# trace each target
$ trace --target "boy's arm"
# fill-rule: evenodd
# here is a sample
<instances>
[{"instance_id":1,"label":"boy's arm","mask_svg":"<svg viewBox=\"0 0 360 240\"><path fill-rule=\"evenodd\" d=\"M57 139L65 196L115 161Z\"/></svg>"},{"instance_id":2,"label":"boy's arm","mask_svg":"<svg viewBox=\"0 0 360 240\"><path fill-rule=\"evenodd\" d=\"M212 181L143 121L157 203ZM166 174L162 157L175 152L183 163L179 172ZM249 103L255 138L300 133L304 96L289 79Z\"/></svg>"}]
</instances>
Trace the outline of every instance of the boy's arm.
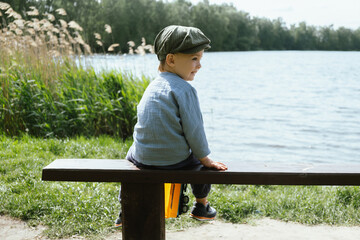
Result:
<instances>
[{"instance_id":1,"label":"boy's arm","mask_svg":"<svg viewBox=\"0 0 360 240\"><path fill-rule=\"evenodd\" d=\"M206 136L199 102L196 91L193 87L187 91L182 93L182 95L178 97L177 101L179 108L179 113L184 136L191 150L197 158L208 156L210 152Z\"/></svg>"},{"instance_id":2,"label":"boy's arm","mask_svg":"<svg viewBox=\"0 0 360 240\"><path fill-rule=\"evenodd\" d=\"M198 157L203 156L207 156L200 159L199 160L205 167L218 169L219 170L227 170L227 166L225 164L211 160L208 156L210 152L204 129L202 116L196 90L192 88L188 91L184 92L184 95L178 98L179 110L184 135L194 155Z\"/></svg>"},{"instance_id":3,"label":"boy's arm","mask_svg":"<svg viewBox=\"0 0 360 240\"><path fill-rule=\"evenodd\" d=\"M199 159L200 161L205 167L218 169L219 170L226 170L228 169L226 165L220 162L216 162L212 160L207 156L208 157L206 157Z\"/></svg>"}]
</instances>

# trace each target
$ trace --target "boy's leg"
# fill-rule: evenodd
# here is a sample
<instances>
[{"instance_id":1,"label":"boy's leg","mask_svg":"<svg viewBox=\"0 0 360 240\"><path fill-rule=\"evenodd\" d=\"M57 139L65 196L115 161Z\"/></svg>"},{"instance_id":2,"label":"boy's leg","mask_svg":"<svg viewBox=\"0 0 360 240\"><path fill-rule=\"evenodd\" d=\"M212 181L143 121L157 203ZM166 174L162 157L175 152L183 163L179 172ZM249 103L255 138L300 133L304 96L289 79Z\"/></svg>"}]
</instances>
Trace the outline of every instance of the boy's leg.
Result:
<instances>
[{"instance_id":1,"label":"boy's leg","mask_svg":"<svg viewBox=\"0 0 360 240\"><path fill-rule=\"evenodd\" d=\"M191 212L191 216L199 220L212 220L214 219L216 215L216 211L214 208L210 207L209 203L207 201L207 197L211 189L211 184L191 184L193 193L196 199L196 201L193 208Z\"/></svg>"},{"instance_id":2,"label":"boy's leg","mask_svg":"<svg viewBox=\"0 0 360 240\"><path fill-rule=\"evenodd\" d=\"M211 190L211 184L191 184L192 190L193 195L198 199L206 198L210 192Z\"/></svg>"}]
</instances>

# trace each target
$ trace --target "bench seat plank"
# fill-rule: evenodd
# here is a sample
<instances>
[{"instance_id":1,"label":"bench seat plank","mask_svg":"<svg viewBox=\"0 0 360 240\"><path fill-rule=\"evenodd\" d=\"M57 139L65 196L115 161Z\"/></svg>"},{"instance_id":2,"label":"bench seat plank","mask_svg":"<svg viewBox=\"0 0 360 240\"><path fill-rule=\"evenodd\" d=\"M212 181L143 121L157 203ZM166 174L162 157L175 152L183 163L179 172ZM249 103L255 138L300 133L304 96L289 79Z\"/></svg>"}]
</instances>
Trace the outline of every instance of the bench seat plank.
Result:
<instances>
[{"instance_id":1,"label":"bench seat plank","mask_svg":"<svg viewBox=\"0 0 360 240\"><path fill-rule=\"evenodd\" d=\"M199 167L185 170L161 170L139 169L126 160L120 159L57 159L43 169L42 179L49 181L73 181L96 182L103 182L162 183L166 182L177 183L202 183L225 184L248 184L271 185L360 185L360 164L303 164L240 162L223 162L228 165L228 171L217 171Z\"/></svg>"},{"instance_id":2,"label":"bench seat plank","mask_svg":"<svg viewBox=\"0 0 360 240\"><path fill-rule=\"evenodd\" d=\"M95 182L121 182L123 222L122 236L124 240L140 239L157 240L165 240L164 199L164 183L202 183L225 184L248 184L271 185L360 185L360 164L345 165L333 164L293 164L281 163L225 162L228 166L228 171L217 171L204 168L200 166L196 168L184 170L161 170L139 169L127 160L115 159L57 159L43 169L42 179L48 181L72 181Z\"/></svg>"}]
</instances>

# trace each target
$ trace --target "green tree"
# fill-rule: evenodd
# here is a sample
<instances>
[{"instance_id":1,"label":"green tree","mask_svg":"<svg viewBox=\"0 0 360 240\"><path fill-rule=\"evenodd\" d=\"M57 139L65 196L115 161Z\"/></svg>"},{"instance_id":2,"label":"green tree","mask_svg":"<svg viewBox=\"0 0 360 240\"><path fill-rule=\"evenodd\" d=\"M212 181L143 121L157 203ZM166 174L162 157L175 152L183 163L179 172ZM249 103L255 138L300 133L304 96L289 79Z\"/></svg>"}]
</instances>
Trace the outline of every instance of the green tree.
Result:
<instances>
[{"instance_id":1,"label":"green tree","mask_svg":"<svg viewBox=\"0 0 360 240\"><path fill-rule=\"evenodd\" d=\"M352 41L354 46L354 50L355 50L359 51L360 49L360 26L358 29L354 31L352 37Z\"/></svg>"},{"instance_id":2,"label":"green tree","mask_svg":"<svg viewBox=\"0 0 360 240\"><path fill-rule=\"evenodd\" d=\"M257 32L255 23L251 19L248 13L242 11L238 12L233 11L230 16L230 25L228 29L227 36L231 36L233 44L229 44L226 50L231 51L229 50L246 51L256 49L258 48L259 42L257 36Z\"/></svg>"},{"instance_id":3,"label":"green tree","mask_svg":"<svg viewBox=\"0 0 360 240\"><path fill-rule=\"evenodd\" d=\"M321 27L319 30L318 49L323 50L338 50L338 37L332 25L324 27Z\"/></svg>"},{"instance_id":4,"label":"green tree","mask_svg":"<svg viewBox=\"0 0 360 240\"><path fill-rule=\"evenodd\" d=\"M342 50L355 50L352 37L353 33L351 30L343 27L341 27L337 30L338 42L338 48Z\"/></svg>"},{"instance_id":5,"label":"green tree","mask_svg":"<svg viewBox=\"0 0 360 240\"><path fill-rule=\"evenodd\" d=\"M315 50L316 45L317 41L316 34L316 28L312 26L307 26L305 22L301 22L298 27L293 26L292 24L291 29L294 39L294 49L299 50Z\"/></svg>"},{"instance_id":6,"label":"green tree","mask_svg":"<svg viewBox=\"0 0 360 240\"><path fill-rule=\"evenodd\" d=\"M282 50L288 50L293 48L294 43L294 39L291 35L290 31L289 30L286 26L286 23L280 18L277 19L272 21L273 25L274 36L275 40L274 42L273 49Z\"/></svg>"},{"instance_id":7,"label":"green tree","mask_svg":"<svg viewBox=\"0 0 360 240\"><path fill-rule=\"evenodd\" d=\"M191 16L191 11L192 5L191 3L184 0L176 0L176 1L168 3L166 3L166 12L167 13L162 16L162 20L161 22L165 24L161 27L164 27L168 25L180 25L189 26L193 25L192 19Z\"/></svg>"},{"instance_id":8,"label":"green tree","mask_svg":"<svg viewBox=\"0 0 360 240\"><path fill-rule=\"evenodd\" d=\"M274 26L271 20L264 18L256 18L255 21L257 28L258 32L257 35L259 42L259 48L265 50L273 50L274 48L275 43L276 39L276 34L274 30Z\"/></svg>"}]
</instances>

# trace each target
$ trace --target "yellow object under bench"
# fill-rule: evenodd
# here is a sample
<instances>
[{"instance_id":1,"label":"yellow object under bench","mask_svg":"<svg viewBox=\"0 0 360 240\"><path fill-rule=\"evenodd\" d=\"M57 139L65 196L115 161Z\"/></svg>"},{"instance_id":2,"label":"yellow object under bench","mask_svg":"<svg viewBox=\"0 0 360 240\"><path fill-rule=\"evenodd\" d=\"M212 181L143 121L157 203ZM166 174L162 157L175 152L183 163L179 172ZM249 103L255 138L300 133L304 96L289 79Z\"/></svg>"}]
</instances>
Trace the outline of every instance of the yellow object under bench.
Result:
<instances>
[{"instance_id":1,"label":"yellow object under bench","mask_svg":"<svg viewBox=\"0 0 360 240\"><path fill-rule=\"evenodd\" d=\"M189 201L189 197L183 194L186 189L186 184L174 183L165 183L164 185L165 199L165 218L175 218L179 216L180 214L185 213L187 212L189 208L188 208L187 204Z\"/></svg>"}]
</instances>

